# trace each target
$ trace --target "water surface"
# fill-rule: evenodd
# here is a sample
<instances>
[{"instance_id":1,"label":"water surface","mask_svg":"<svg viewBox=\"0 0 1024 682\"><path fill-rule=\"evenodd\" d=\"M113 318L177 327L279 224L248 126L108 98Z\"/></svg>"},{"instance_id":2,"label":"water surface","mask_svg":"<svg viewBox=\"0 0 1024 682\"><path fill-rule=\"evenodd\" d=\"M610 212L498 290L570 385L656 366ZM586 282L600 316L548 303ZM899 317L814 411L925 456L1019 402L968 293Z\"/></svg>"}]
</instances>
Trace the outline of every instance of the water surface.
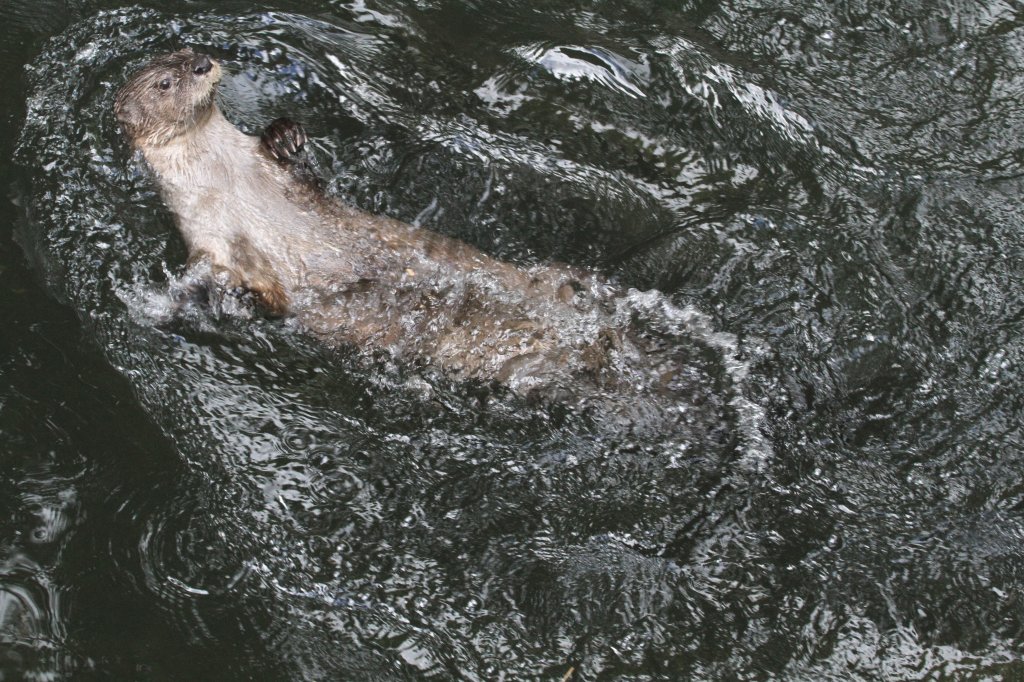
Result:
<instances>
[{"instance_id":1,"label":"water surface","mask_svg":"<svg viewBox=\"0 0 1024 682\"><path fill-rule=\"evenodd\" d=\"M2 210L0 427L0 679L153 679L1013 679L1024 675L1022 589L1021 310L1022 16L1005 3L741 2L509 3L425 1L416 3L153 3L10 3L0 33L5 159L0 174L12 200ZM145 168L123 144L111 112L113 95L129 73L155 53L185 46L211 53L227 67L220 100L228 117L250 133L281 114L305 122L330 193L367 209L417 223L523 265L557 260L599 270L635 293L636 315L655 332L691 382L674 427L658 431L558 405L529 405L359 352L326 350L282 322L202 311L172 316L166 290L182 271L185 250Z\"/></svg>"}]
</instances>

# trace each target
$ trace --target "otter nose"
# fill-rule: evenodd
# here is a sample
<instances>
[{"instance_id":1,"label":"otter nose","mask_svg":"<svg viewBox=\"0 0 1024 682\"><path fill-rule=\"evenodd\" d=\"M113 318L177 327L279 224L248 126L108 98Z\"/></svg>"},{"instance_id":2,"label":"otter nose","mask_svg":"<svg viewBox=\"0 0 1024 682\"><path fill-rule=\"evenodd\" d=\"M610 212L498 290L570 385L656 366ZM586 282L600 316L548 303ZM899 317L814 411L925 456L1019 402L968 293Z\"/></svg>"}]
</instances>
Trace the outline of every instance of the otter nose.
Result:
<instances>
[{"instance_id":1,"label":"otter nose","mask_svg":"<svg viewBox=\"0 0 1024 682\"><path fill-rule=\"evenodd\" d=\"M213 66L213 63L209 57L205 55L198 56L193 65L193 72L197 75L201 76L210 72Z\"/></svg>"}]
</instances>

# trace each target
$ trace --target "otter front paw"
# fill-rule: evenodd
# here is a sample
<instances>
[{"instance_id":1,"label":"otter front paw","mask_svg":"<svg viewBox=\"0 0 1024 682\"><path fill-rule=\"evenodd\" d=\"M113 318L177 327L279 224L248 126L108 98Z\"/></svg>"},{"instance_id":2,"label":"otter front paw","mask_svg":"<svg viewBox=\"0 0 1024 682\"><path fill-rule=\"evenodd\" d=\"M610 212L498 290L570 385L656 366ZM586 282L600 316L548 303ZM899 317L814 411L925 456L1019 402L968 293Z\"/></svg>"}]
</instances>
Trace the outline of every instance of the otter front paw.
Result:
<instances>
[{"instance_id":1,"label":"otter front paw","mask_svg":"<svg viewBox=\"0 0 1024 682\"><path fill-rule=\"evenodd\" d=\"M271 122L265 129L261 136L261 145L272 158L287 162L294 161L301 154L307 139L304 129L299 123L286 118L278 118Z\"/></svg>"}]
</instances>

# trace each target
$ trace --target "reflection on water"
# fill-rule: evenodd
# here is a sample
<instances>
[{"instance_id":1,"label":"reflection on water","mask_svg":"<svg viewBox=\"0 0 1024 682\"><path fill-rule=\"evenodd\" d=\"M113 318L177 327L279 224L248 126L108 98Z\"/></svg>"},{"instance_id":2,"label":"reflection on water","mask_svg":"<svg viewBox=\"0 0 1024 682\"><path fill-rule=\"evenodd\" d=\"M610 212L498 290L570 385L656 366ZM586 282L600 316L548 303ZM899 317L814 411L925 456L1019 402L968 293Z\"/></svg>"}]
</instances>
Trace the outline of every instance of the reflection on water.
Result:
<instances>
[{"instance_id":1,"label":"reflection on water","mask_svg":"<svg viewBox=\"0 0 1024 682\"><path fill-rule=\"evenodd\" d=\"M4 63L29 63L26 83L5 112L27 112L7 180L14 188L17 241L54 303L37 291L20 255L0 260L0 310L10 322L0 372L0 677L80 676L353 679L435 676L478 679L1019 677L1022 503L1018 366L1021 298L1019 16L1001 4L689 4L673 9L640 1L621 4L339 3L255 11L244 5L123 10L73 6L63 30L18 4L10 22L37 42L0 48ZM279 322L202 309L170 316L166 293L181 271L185 251L146 171L124 146L111 113L112 93L152 54L187 45L213 53L227 65L220 101L227 115L250 133L281 114L305 121L330 192L360 206L443 232L521 265L557 259L602 270L629 288L628 311L672 361L680 388L669 428L640 428L645 411L575 410L572 404L530 405L356 349L332 352Z\"/></svg>"}]
</instances>

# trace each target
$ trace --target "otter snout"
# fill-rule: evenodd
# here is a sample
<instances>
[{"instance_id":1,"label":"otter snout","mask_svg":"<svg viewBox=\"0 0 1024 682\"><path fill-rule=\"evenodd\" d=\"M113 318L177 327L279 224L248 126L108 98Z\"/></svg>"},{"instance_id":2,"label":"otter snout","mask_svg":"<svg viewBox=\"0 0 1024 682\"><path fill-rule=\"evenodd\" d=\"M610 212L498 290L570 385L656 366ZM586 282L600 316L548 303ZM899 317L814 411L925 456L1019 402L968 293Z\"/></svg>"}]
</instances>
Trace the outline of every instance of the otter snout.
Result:
<instances>
[{"instance_id":1,"label":"otter snout","mask_svg":"<svg viewBox=\"0 0 1024 682\"><path fill-rule=\"evenodd\" d=\"M220 81L221 68L219 63L207 55L203 54L194 54L187 68L191 71L194 77L200 79L210 75L214 82Z\"/></svg>"},{"instance_id":2,"label":"otter snout","mask_svg":"<svg viewBox=\"0 0 1024 682\"><path fill-rule=\"evenodd\" d=\"M193 63L192 69L194 74L198 76L206 75L208 73L213 69L214 63L207 55L197 55Z\"/></svg>"}]
</instances>

